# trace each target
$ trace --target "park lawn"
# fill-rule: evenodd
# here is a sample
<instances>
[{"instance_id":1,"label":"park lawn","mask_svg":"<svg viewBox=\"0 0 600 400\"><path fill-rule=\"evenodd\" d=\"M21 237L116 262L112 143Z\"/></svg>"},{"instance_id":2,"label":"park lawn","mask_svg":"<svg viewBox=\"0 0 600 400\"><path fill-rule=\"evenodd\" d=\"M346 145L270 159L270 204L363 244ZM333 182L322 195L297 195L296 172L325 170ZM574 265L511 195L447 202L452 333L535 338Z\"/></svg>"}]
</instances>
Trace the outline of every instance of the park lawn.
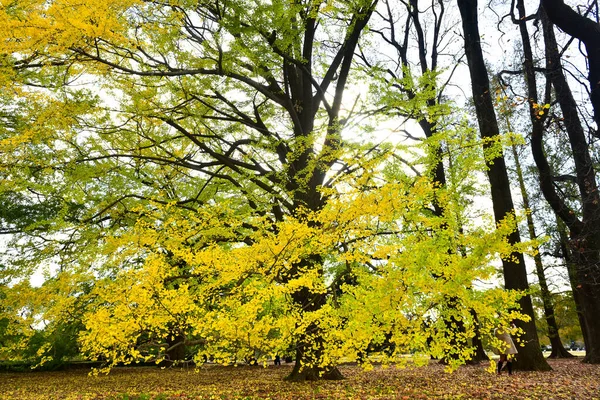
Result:
<instances>
[{"instance_id":1,"label":"park lawn","mask_svg":"<svg viewBox=\"0 0 600 400\"><path fill-rule=\"evenodd\" d=\"M460 399L600 399L600 365L581 364L581 357L573 360L549 360L554 371L541 373L531 372L518 372L511 376L504 374L500 376L486 372L487 363L477 366L466 366L453 373L446 373L440 365L433 363L426 367L402 369L377 367L369 372L355 366L345 366L339 367L347 379L341 381L329 382L289 383L282 380L291 371L291 365L260 367L230 367L210 366L202 368L196 372L192 369L161 369L149 367L131 368L116 368L107 376L88 376L88 371L81 370L53 372L0 373L0 399L199 399L420 399L435 398Z\"/></svg>"}]
</instances>

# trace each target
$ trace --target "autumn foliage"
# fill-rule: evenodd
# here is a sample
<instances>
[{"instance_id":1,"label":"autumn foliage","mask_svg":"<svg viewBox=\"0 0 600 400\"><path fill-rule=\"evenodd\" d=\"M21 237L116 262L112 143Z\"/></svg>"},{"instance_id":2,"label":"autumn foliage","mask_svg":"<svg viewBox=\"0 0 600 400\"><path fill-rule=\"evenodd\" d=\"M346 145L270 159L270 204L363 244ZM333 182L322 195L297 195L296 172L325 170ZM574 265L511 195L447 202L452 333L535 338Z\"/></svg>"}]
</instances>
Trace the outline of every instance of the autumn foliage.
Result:
<instances>
[{"instance_id":1,"label":"autumn foliage","mask_svg":"<svg viewBox=\"0 0 600 400\"><path fill-rule=\"evenodd\" d=\"M431 357L445 360L445 370L454 370L474 357L477 338L494 348L493 330L514 320L526 320L517 303L527 293L497 287L497 260L510 260L532 251L531 243L506 240L517 228L519 215L508 213L495 222L476 204L487 188L481 181L483 172L516 136L479 138L451 102L442 103L434 88L443 86L438 71L424 71L418 78L405 71L400 92L381 72L386 69L358 67L353 60L378 2L200 1L183 0L161 1L31 0L0 3L0 193L2 233L11 236L0 270L0 360L25 361L39 367L75 357L102 363L96 373L135 363L213 362L223 364L252 360L260 364L278 355L295 357L294 381L340 376L335 368L344 360L370 367L369 354L376 354L378 364L403 366L409 361L425 366ZM261 397L251 382L263 380L270 397L285 395L278 381L288 369L244 370L208 368L193 376L181 371L118 370L114 379L155 381L151 396L206 396L188 385L213 379L224 382L239 379L238 371L249 373L238 389L216 387L214 395ZM386 383L378 394L381 379L449 379L434 366L401 375L394 368L365 373L349 367L341 371L359 382L349 395L415 395L428 389L415 387L405 392ZM370 135L385 118L373 112L373 105L388 110L407 110L430 127L427 136L401 144ZM80 396L117 396L118 392L76 390L80 376L74 373L64 385ZM369 82L364 101L357 94L351 107L346 102L354 82ZM311 386L315 390L343 394L345 386ZM114 378L101 376L85 380L105 384ZM466 369L485 382L479 370ZM439 178L439 165L444 167L444 181ZM513 327L515 339L525 332Z\"/></svg>"}]
</instances>

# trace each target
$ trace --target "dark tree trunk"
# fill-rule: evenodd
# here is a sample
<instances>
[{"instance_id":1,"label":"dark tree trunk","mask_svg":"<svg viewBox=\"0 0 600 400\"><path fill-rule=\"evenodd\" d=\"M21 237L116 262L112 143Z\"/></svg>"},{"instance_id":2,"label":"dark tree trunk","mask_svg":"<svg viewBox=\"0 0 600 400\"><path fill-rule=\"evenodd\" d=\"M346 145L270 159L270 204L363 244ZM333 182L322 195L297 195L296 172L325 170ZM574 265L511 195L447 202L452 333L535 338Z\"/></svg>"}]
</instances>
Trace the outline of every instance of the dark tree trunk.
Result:
<instances>
[{"instance_id":1,"label":"dark tree trunk","mask_svg":"<svg viewBox=\"0 0 600 400\"><path fill-rule=\"evenodd\" d=\"M185 339L182 335L178 335L171 341L169 341L170 348L167 352L168 359L172 362L176 362L185 360L186 350Z\"/></svg>"},{"instance_id":2,"label":"dark tree trunk","mask_svg":"<svg viewBox=\"0 0 600 400\"><path fill-rule=\"evenodd\" d=\"M458 4L461 14L465 40L465 47L472 85L472 90L481 137L485 139L493 139L499 137L499 129L491 96L489 80L480 43L480 36L478 28L477 5L477 0L458 0ZM519 370L547 370L551 369L542 354L534 321L534 315L531 296L524 296L519 301L522 312L530 317L529 322L517 321L517 326L523 329L524 333L522 340L523 347L519 347L519 353L516 365ZM504 157L502 155L492 160L488 160L488 175L491 187L494 215L497 222L501 221L508 215L514 213L514 209ZM525 291L529 288L523 254L515 253L510 257L502 260L505 284L506 289ZM517 245L520 241L520 236L515 226L515 230L508 238L509 243Z\"/></svg>"},{"instance_id":3,"label":"dark tree trunk","mask_svg":"<svg viewBox=\"0 0 600 400\"><path fill-rule=\"evenodd\" d=\"M472 359L470 363L475 364L479 363L483 361L488 361L489 359L484 349L482 340L481 339L479 331L479 322L477 314L474 310L471 310L471 314L475 325L475 335L472 340L472 344L475 349L475 354Z\"/></svg>"},{"instance_id":4,"label":"dark tree trunk","mask_svg":"<svg viewBox=\"0 0 600 400\"><path fill-rule=\"evenodd\" d=\"M544 154L541 135L532 136L532 151L539 170L542 192L556 213L567 226L569 230L569 247L577 279L577 291L582 311L585 317L587 343L584 361L592 363L600 363L600 295L600 196L596 180L594 166L589 152L586 137L577 110L577 106L561 67L560 59L552 25L545 13L541 12L546 52L546 67L556 92L556 96L564 117L564 122L573 154L577 184L579 189L582 209L580 221L575 212L569 209L556 193L552 181L552 174Z\"/></svg>"},{"instance_id":5,"label":"dark tree trunk","mask_svg":"<svg viewBox=\"0 0 600 400\"><path fill-rule=\"evenodd\" d=\"M303 344L299 343L296 352L296 362L290 374L284 379L293 382L300 382L322 380L338 380L345 379L337 367L328 367L324 368L322 367L306 366L303 364L304 356L304 350L311 347L311 343Z\"/></svg>"},{"instance_id":6,"label":"dark tree trunk","mask_svg":"<svg viewBox=\"0 0 600 400\"><path fill-rule=\"evenodd\" d=\"M594 111L594 117L598 128L600 128L600 25L594 21L583 16L577 13L563 2L565 0L541 0L542 5L551 22L568 34L580 40L585 44L587 52L589 67L589 73L588 78L590 85L590 97Z\"/></svg>"},{"instance_id":7,"label":"dark tree trunk","mask_svg":"<svg viewBox=\"0 0 600 400\"><path fill-rule=\"evenodd\" d=\"M297 382L320 380L320 379L331 380L338 380L344 378L340 371L335 366L324 363L322 357L325 350L322 329L318 324L313 323L305 329L305 331L298 339L296 343L296 356L294 368L285 380ZM307 312L319 310L326 302L326 297L324 294L311 292L308 288L302 288L292 294L293 299L295 304L299 305ZM321 260L315 260L315 265L320 265Z\"/></svg>"},{"instance_id":8,"label":"dark tree trunk","mask_svg":"<svg viewBox=\"0 0 600 400\"><path fill-rule=\"evenodd\" d=\"M537 87L537 81L534 68L534 59L527 28L527 17L524 0L517 0L518 19L513 17L513 22L519 26L523 45L525 80L528 89L530 118L532 125L532 136L543 136L544 124L547 113L540 115L535 107L539 102ZM560 338L558 328L555 317L554 306L552 302L552 296L547 283L541 256L538 248L534 257L534 262L539 283L546 322L548 327L549 337L552 347L551 358L573 357L564 347ZM530 203L523 176L519 158L514 145L512 149L516 165L517 175L525 209L530 210ZM534 241L537 237L532 215L529 211L526 215L529 238ZM551 94L550 80L546 76L544 103L549 103Z\"/></svg>"},{"instance_id":9,"label":"dark tree trunk","mask_svg":"<svg viewBox=\"0 0 600 400\"><path fill-rule=\"evenodd\" d=\"M167 346L165 357L160 363L159 366L166 367L170 367L175 365L179 362L185 361L186 350L185 339L184 335L179 333L175 333L172 335L168 336L166 340Z\"/></svg>"},{"instance_id":10,"label":"dark tree trunk","mask_svg":"<svg viewBox=\"0 0 600 400\"><path fill-rule=\"evenodd\" d=\"M557 216L557 224L560 240L560 247L562 256L564 260L568 272L569 280L572 292L578 319L586 348L589 348L589 340L587 336L587 325L584 313L582 308L580 294L578 288L578 281L576 267L573 263L569 248L569 243L564 224Z\"/></svg>"},{"instance_id":11,"label":"dark tree trunk","mask_svg":"<svg viewBox=\"0 0 600 400\"><path fill-rule=\"evenodd\" d=\"M544 316L548 327L548 335L552 348L552 352L549 358L569 358L574 356L564 348L560 337L555 315L554 305L552 299L552 295L548 287L541 256L539 250L536 245L536 252L534 256L534 262L539 283L544 312ZM523 206L526 210L530 210L530 206L529 197L525 185L519 158L514 143L512 149L515 160L517 176L523 200ZM533 218L531 212L527 212L526 217L529 236L531 240L537 239Z\"/></svg>"},{"instance_id":12,"label":"dark tree trunk","mask_svg":"<svg viewBox=\"0 0 600 400\"><path fill-rule=\"evenodd\" d=\"M315 18L308 17L304 22L304 41L295 62L283 57L283 68L286 88L285 93L289 95L288 110L294 125L294 137L301 143L313 134L314 122L321 105L325 102L324 93L329 93L329 85L333 86L334 96L327 105L328 125L327 133L321 149L309 147L304 149L290 161L287 167L287 182L286 189L294 196L290 212L295 216L302 208L317 212L325 205L326 199L321 193L320 188L324 185L326 175L337 159L337 153L341 147L339 113L346 84L359 38L377 4L377 0L366 4L354 14L351 24L343 43L317 88L312 69L314 57L313 50L318 22ZM325 349L324 329L316 323L307 327L296 339L296 356L295 365L290 375L286 379L290 381L300 381L326 379L342 379L343 377L337 368L323 360ZM317 311L325 305L327 300L326 295L312 291L303 286L291 295L293 301L302 314ZM319 254L307 257L294 265L282 279L284 282L298 277L310 270L317 271L319 276L325 279L322 265L323 259Z\"/></svg>"}]
</instances>

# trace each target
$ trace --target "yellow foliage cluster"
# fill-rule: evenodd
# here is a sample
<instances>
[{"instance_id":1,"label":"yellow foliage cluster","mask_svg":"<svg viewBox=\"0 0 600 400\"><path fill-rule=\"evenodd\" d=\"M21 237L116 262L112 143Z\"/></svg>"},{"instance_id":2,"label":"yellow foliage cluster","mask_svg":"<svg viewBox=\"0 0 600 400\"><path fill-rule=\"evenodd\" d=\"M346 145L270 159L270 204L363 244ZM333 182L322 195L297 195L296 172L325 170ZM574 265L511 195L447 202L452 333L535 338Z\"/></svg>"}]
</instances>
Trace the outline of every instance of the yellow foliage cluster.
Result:
<instances>
[{"instance_id":1,"label":"yellow foliage cluster","mask_svg":"<svg viewBox=\"0 0 600 400\"><path fill-rule=\"evenodd\" d=\"M84 1L62 0L48 1L28 0L26 1L3 1L0 7L0 30L7 33L3 37L1 48L3 54L17 54L24 59L36 54L41 49L52 55L62 56L66 50L83 44L92 45L94 39L101 38L117 43L122 42L128 26L126 23L127 11L139 1Z\"/></svg>"},{"instance_id":2,"label":"yellow foliage cluster","mask_svg":"<svg viewBox=\"0 0 600 400\"><path fill-rule=\"evenodd\" d=\"M463 234L446 219L428 215L423 210L438 190L425 176L406 183L390 183L369 191L352 189L334 198L320 211L287 218L275 226L247 233L253 238L251 245L227 240L241 224L240 216L225 202L191 214L169 206L157 208L154 213L139 221L130 232L109 238L104 249L106 261L98 270L101 277L90 295L92 301L83 317L86 328L80 340L86 352L110 360L112 364L162 359L173 336L183 332L198 345L195 358L199 362L208 358L225 363L254 357L261 361L278 354L286 354L301 337L320 344L313 350L320 355L313 359L323 366L336 364L342 359L361 360L369 349L388 346L392 350L382 356L384 362L402 362L402 354L417 351L441 357L457 350L452 347L456 337L448 334L444 313L464 322L466 330L458 333L466 341L475 335L475 329L487 334L495 328L499 314L513 306L519 294L497 289L482 291L472 287L472 281L490 279L496 272L490 263L499 255L507 258L514 250L504 240L516 224L512 219L496 229L480 227ZM315 296L327 296L327 302L317 309L303 309L293 298L303 289ZM451 368L471 357L472 348L464 347ZM449 298L459 299L458 309L445 306ZM470 314L471 310L477 313L480 323L476 325ZM354 283L339 282L350 276ZM310 338L318 326L318 338Z\"/></svg>"}]
</instances>

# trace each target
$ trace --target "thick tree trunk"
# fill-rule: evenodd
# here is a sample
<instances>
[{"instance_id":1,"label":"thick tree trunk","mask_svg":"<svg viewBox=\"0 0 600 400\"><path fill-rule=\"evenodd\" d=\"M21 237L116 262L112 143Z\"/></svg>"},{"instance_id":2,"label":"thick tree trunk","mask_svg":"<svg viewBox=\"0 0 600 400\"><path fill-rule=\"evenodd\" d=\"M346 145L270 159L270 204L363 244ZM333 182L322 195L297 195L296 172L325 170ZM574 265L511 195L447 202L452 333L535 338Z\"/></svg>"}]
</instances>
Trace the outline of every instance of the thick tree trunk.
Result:
<instances>
[{"instance_id":1,"label":"thick tree trunk","mask_svg":"<svg viewBox=\"0 0 600 400\"><path fill-rule=\"evenodd\" d=\"M344 378L336 366L323 362L323 357L325 350L325 343L322 328L318 324L312 323L297 340L296 345L296 358L294 367L291 373L286 378L286 380L295 382L321 380L338 380ZM307 288L302 288L291 295L295 304L300 305L305 312L309 312L319 310L326 302L326 296L321 293L313 293Z\"/></svg>"},{"instance_id":2,"label":"thick tree trunk","mask_svg":"<svg viewBox=\"0 0 600 400\"><path fill-rule=\"evenodd\" d=\"M173 363L185 360L186 351L185 338L181 335L179 335L173 339L175 340L169 341L170 347L167 353L168 359Z\"/></svg>"},{"instance_id":3,"label":"thick tree trunk","mask_svg":"<svg viewBox=\"0 0 600 400\"><path fill-rule=\"evenodd\" d=\"M587 140L577 110L577 106L561 67L560 59L552 25L545 13L541 13L546 51L547 69L555 89L557 99L563 113L564 121L573 154L573 158L582 207L581 220L558 199L552 186L542 185L542 191L557 214L565 223L569 229L569 246L577 278L577 290L582 311L585 317L587 341L585 362L600 363L600 305L600 197L593 163L588 148ZM541 137L532 138L532 150L540 172L540 176L551 177L551 172L547 164L541 143Z\"/></svg>"},{"instance_id":4,"label":"thick tree trunk","mask_svg":"<svg viewBox=\"0 0 600 400\"><path fill-rule=\"evenodd\" d=\"M465 48L471 77L473 97L481 136L485 139L493 139L499 137L499 129L491 96L489 80L480 43L480 36L478 28L477 5L477 0L458 0L458 4L461 14L465 40ZM531 318L529 322L517 321L517 326L523 329L525 333L522 339L523 347L519 347L519 353L517 361L517 368L524 370L547 370L551 369L542 354L534 321L533 307L530 296L524 296L519 301L522 312ZM503 220L507 215L514 213L514 209L504 157L500 156L492 160L488 160L488 175L491 187L494 213L497 222ZM505 283L506 289L520 290L524 291L528 290L527 274L522 253L515 253L510 257L502 260ZM519 244L520 238L517 229L507 238L510 244Z\"/></svg>"},{"instance_id":5,"label":"thick tree trunk","mask_svg":"<svg viewBox=\"0 0 600 400\"><path fill-rule=\"evenodd\" d=\"M333 366L328 367L308 366L304 364L306 351L308 349L312 350L313 344L309 343L299 343L296 352L296 359L295 364L290 374L284 379L293 382L300 382L322 380L338 380L345 379L337 367Z\"/></svg>"},{"instance_id":6,"label":"thick tree trunk","mask_svg":"<svg viewBox=\"0 0 600 400\"><path fill-rule=\"evenodd\" d=\"M288 179L286 188L293 196L293 204L290 210L293 215L303 208L316 212L325 205L326 200L321 191L327 173L335 162L337 153L341 145L339 115L346 83L349 76L353 58L360 36L376 6L377 1L365 3L362 9L356 12L352 26L339 52L333 60L315 93L315 81L312 69L315 34L319 22L313 16L304 20L304 38L301 50L299 45L297 59L306 60L300 64L284 59L282 65L287 86L289 90L289 110L294 126L294 138L301 142L312 135L316 116L324 100L324 93L329 93L328 88L335 80L333 100L329 98L327 134L321 150L309 147L293 157L286 172ZM325 379L341 379L342 376L334 365L324 362L325 342L323 328L314 324L305 329L296 340L296 364L287 380L298 381ZM303 314L320 310L326 303L326 295L313 292L304 286L291 295L294 304ZM296 278L308 270L317 271L319 276L325 279L322 265L323 261L321 255L313 255L302 260L289 271L284 281Z\"/></svg>"},{"instance_id":7,"label":"thick tree trunk","mask_svg":"<svg viewBox=\"0 0 600 400\"><path fill-rule=\"evenodd\" d=\"M179 362L185 361L186 350L185 339L184 335L175 332L172 336L168 336L166 340L168 347L166 350L165 358L160 362L159 366L164 367L170 367L175 365Z\"/></svg>"},{"instance_id":8,"label":"thick tree trunk","mask_svg":"<svg viewBox=\"0 0 600 400\"><path fill-rule=\"evenodd\" d=\"M585 317L585 325L587 341L586 346L586 355L584 358L584 362L596 364L600 364L600 322L598 318L600 311L600 277L597 270L600 263L597 250L595 250L599 243L585 240L587 235L576 236L571 233L571 243L576 246L581 245L578 249L573 252L577 268L578 284L577 288L583 313Z\"/></svg>"}]
</instances>

